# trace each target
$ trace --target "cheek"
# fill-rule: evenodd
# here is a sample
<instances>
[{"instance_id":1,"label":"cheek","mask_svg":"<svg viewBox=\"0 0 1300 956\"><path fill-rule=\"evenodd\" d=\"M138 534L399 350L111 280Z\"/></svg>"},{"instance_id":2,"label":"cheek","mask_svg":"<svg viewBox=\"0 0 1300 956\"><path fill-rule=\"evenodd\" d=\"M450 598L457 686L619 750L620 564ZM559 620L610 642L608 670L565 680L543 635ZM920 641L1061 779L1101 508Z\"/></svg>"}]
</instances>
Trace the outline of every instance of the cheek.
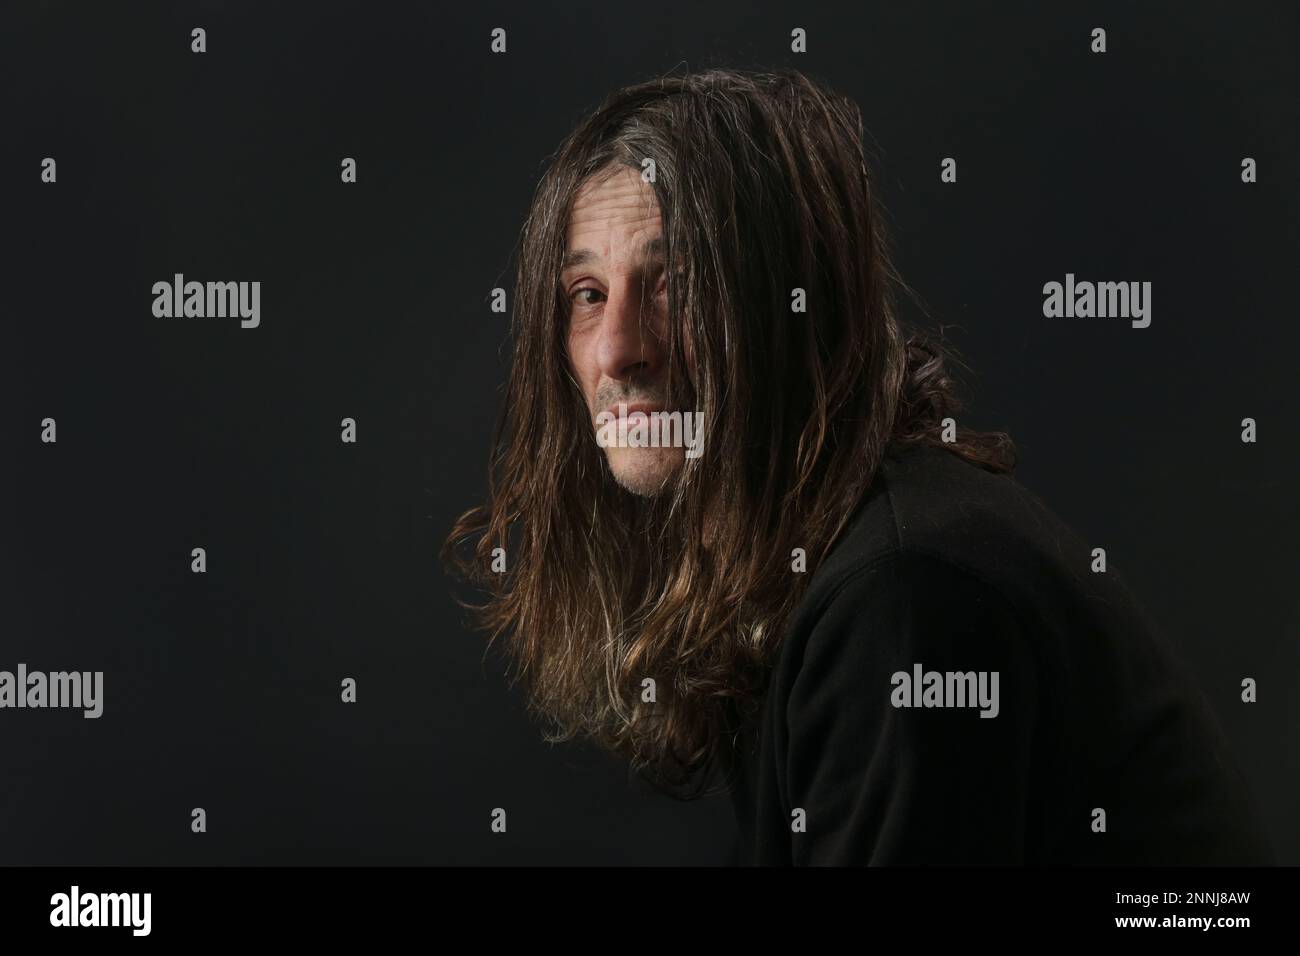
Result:
<instances>
[{"instance_id":1,"label":"cheek","mask_svg":"<svg viewBox=\"0 0 1300 956\"><path fill-rule=\"evenodd\" d=\"M572 375L577 382L589 407L594 397L595 383L592 373L592 364L589 360L590 340L582 335L571 332L566 337L566 355Z\"/></svg>"}]
</instances>

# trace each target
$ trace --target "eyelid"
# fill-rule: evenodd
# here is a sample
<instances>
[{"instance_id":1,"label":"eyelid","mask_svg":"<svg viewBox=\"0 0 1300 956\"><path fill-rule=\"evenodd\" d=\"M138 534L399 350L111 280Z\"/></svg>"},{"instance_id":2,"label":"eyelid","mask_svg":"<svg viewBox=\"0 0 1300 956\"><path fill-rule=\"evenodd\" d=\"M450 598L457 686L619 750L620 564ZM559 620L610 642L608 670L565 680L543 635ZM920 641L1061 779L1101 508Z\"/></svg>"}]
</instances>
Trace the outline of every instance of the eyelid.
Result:
<instances>
[{"instance_id":1,"label":"eyelid","mask_svg":"<svg viewBox=\"0 0 1300 956\"><path fill-rule=\"evenodd\" d=\"M565 294L568 301L575 302L578 294L587 291L593 291L603 296L608 294L600 286L599 281L590 276L585 276L574 281L573 285ZM654 269L654 283L644 283L648 285L653 285L655 289L655 294L666 294L668 281L668 271L663 264L657 264ZM675 271L680 275L683 270L679 268ZM597 285L583 285L593 282ZM594 303L582 303L590 305Z\"/></svg>"},{"instance_id":2,"label":"eyelid","mask_svg":"<svg viewBox=\"0 0 1300 956\"><path fill-rule=\"evenodd\" d=\"M570 301L576 301L577 295L587 292L595 292L599 294L604 294L601 290L593 286L582 286L572 290L569 295ZM584 304L594 304L592 303L581 303Z\"/></svg>"},{"instance_id":3,"label":"eyelid","mask_svg":"<svg viewBox=\"0 0 1300 956\"><path fill-rule=\"evenodd\" d=\"M586 290L601 291L597 286L590 284L596 281L590 277L583 277L571 283L564 293L565 297L570 301L573 301L579 293Z\"/></svg>"}]
</instances>

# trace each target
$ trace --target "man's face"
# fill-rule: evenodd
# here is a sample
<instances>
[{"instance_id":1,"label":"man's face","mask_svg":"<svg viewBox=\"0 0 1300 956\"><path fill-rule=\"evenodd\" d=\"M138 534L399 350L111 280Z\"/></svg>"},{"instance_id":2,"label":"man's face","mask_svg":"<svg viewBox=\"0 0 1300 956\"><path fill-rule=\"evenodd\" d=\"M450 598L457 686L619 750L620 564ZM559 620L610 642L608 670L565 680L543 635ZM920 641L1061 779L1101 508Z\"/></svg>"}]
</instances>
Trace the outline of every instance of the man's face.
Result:
<instances>
[{"instance_id":1,"label":"man's face","mask_svg":"<svg viewBox=\"0 0 1300 956\"><path fill-rule=\"evenodd\" d=\"M665 407L667 291L660 213L652 188L641 180L639 171L623 166L609 177L595 176L576 195L568 229L565 264L560 277L561 288L569 303L570 315L567 338L569 361L589 407L594 430L614 416L615 427L631 428L639 421L632 412L674 411ZM657 494L685 459L682 447L607 447L603 448L614 478L629 491L646 496ZM627 423L619 423L620 405L627 406Z\"/></svg>"}]
</instances>

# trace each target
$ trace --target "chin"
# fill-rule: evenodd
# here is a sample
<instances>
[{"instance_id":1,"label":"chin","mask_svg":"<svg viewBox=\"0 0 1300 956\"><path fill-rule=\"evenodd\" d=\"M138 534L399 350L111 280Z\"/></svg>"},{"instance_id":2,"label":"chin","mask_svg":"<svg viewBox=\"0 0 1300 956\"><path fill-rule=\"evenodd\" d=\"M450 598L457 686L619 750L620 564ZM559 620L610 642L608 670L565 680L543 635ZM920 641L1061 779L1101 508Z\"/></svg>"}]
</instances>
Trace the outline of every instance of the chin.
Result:
<instances>
[{"instance_id":1,"label":"chin","mask_svg":"<svg viewBox=\"0 0 1300 956\"><path fill-rule=\"evenodd\" d=\"M663 492L682 465L683 453L681 449L645 449L622 448L607 450L607 458L611 472L616 482L627 491L643 497L653 497Z\"/></svg>"}]
</instances>

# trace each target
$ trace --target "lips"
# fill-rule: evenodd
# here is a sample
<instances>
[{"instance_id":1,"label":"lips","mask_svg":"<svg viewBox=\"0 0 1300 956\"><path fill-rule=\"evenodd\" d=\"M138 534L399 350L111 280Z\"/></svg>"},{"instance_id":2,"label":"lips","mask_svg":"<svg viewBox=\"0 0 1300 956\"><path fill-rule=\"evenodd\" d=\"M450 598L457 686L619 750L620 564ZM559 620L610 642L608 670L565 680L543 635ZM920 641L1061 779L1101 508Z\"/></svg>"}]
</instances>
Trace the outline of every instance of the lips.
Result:
<instances>
[{"instance_id":1,"label":"lips","mask_svg":"<svg viewBox=\"0 0 1300 956\"><path fill-rule=\"evenodd\" d=\"M608 408L607 412L616 418L623 417L621 413L624 406L627 417L631 417L634 413L640 412L647 415L663 410L663 405L648 402L620 403L616 403Z\"/></svg>"}]
</instances>

